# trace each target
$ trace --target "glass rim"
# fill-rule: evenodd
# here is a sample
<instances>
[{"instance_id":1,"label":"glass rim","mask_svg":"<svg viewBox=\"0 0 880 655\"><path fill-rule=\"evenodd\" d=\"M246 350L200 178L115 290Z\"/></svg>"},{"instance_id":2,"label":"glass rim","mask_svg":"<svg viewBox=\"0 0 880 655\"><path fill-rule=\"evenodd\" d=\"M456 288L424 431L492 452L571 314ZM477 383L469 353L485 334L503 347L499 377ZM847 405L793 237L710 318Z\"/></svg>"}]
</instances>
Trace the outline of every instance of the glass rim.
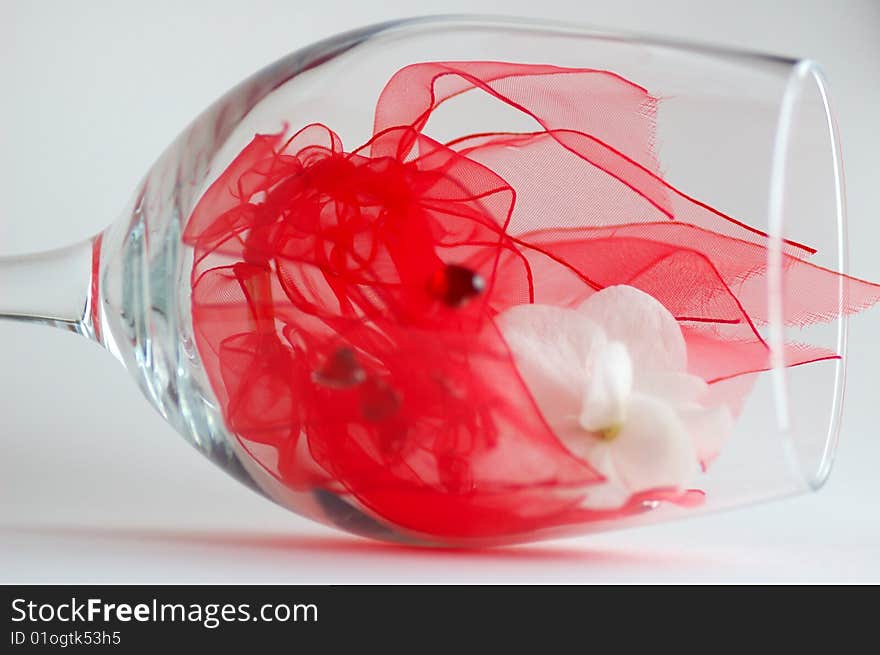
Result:
<instances>
[{"instance_id":1,"label":"glass rim","mask_svg":"<svg viewBox=\"0 0 880 655\"><path fill-rule=\"evenodd\" d=\"M768 196L768 327L771 356L771 375L777 415L778 432L784 441L784 448L791 470L807 489L815 491L822 487L830 474L838 447L843 409L847 360L848 318L844 303L849 265L844 173L839 130L826 76L814 60L804 59L793 62L780 102L771 160L770 182ZM838 280L838 308L836 352L840 355L835 364L832 400L823 448L818 460L807 464L798 455L789 412L788 369L784 360L785 325L783 319L783 246L785 223L786 172L790 151L794 115L808 87L819 93L832 169L836 232L836 249Z\"/></svg>"},{"instance_id":2,"label":"glass rim","mask_svg":"<svg viewBox=\"0 0 880 655\"><path fill-rule=\"evenodd\" d=\"M815 66L815 62L806 58L722 45L617 28L606 28L577 21L563 23L561 18L529 17L518 15L471 13L444 13L418 15L377 23L353 31L367 36L383 32L392 32L399 28L410 29L421 24L430 25L445 23L452 27L460 27L470 25L474 27L500 27L529 29L532 33L537 29L544 29L557 33L600 40L637 43L656 47L681 50L704 55L754 60L791 67L805 61Z\"/></svg>"}]
</instances>

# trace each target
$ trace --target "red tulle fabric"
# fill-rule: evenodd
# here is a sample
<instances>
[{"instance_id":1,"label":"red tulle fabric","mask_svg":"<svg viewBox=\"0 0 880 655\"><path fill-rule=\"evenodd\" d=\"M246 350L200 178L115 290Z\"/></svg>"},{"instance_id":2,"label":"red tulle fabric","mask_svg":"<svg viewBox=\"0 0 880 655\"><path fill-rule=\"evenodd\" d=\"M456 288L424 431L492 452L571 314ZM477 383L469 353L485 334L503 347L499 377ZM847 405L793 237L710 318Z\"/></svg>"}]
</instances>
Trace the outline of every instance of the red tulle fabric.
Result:
<instances>
[{"instance_id":1,"label":"red tulle fabric","mask_svg":"<svg viewBox=\"0 0 880 655\"><path fill-rule=\"evenodd\" d=\"M571 523L611 519L642 511L648 501L699 502L701 493L661 490L640 495L616 511L583 509L584 493L603 477L560 444L537 409L493 320L500 311L522 302L575 306L606 285L628 284L652 294L679 320L687 342L690 371L714 385L718 399L737 409L749 388L748 377L769 367L768 348L757 329L767 322L767 235L683 194L662 179L653 148L656 100L645 89L607 71L492 62L418 63L396 72L378 98L371 140L349 151L328 125L310 124L292 135L257 135L204 194L186 225L184 239L194 250L192 310L198 348L228 425L254 460L285 485L298 490L321 489L340 494L375 517L405 531L450 538L512 535ZM800 327L864 308L880 299L880 288L810 264L811 248L787 241L784 248L785 321ZM465 93L482 93L534 123L530 132L466 133L444 144L429 137L426 126L435 109ZM835 357L835 352L793 343L785 355L790 366ZM451 274L473 272L473 288Z\"/></svg>"}]
</instances>

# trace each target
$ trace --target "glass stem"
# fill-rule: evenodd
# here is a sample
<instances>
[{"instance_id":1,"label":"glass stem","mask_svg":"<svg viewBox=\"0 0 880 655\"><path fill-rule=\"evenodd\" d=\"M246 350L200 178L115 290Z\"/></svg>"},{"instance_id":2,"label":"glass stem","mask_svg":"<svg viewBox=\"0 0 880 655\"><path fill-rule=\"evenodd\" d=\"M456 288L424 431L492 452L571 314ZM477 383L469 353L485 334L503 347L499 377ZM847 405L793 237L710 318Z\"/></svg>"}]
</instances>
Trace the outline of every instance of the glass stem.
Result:
<instances>
[{"instance_id":1,"label":"glass stem","mask_svg":"<svg viewBox=\"0 0 880 655\"><path fill-rule=\"evenodd\" d=\"M32 254L0 257L0 319L5 319L49 325L75 332L89 338L95 338L96 322L93 301L97 283L97 264L100 245L100 236L60 249Z\"/></svg>"}]
</instances>

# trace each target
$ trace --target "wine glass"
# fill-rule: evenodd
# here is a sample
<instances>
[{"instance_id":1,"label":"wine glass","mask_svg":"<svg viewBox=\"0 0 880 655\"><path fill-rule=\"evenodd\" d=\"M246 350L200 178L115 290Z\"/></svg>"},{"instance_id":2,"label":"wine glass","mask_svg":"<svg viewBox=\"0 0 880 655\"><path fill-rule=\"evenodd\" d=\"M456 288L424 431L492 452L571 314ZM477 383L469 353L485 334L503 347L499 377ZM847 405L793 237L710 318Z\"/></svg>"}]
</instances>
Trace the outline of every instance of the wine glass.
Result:
<instances>
[{"instance_id":1,"label":"wine glass","mask_svg":"<svg viewBox=\"0 0 880 655\"><path fill-rule=\"evenodd\" d=\"M0 260L0 316L70 329L102 345L130 371L151 403L193 446L240 482L300 514L363 536L418 544L493 545L667 520L818 488L827 477L837 443L844 389L847 317L878 302L880 286L849 276L840 143L824 77L812 62L515 19L436 17L387 23L340 35L300 50L258 72L211 105L169 146L147 174L119 219L94 238L62 250Z\"/></svg>"}]
</instances>

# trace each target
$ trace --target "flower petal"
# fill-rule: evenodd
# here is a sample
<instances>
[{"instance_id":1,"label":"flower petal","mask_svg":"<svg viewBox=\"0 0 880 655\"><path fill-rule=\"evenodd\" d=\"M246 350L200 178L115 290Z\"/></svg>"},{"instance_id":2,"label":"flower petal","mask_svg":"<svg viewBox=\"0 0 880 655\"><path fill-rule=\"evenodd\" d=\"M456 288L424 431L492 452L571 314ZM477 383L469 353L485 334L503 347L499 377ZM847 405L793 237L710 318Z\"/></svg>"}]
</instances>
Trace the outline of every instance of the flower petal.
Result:
<instances>
[{"instance_id":1,"label":"flower petal","mask_svg":"<svg viewBox=\"0 0 880 655\"><path fill-rule=\"evenodd\" d=\"M633 287L621 285L606 288L589 297L577 310L580 314L603 328L609 339L620 341L626 346L634 362L637 372L650 370L673 371L684 371L687 363L686 346L680 327L672 314L654 297Z\"/></svg>"},{"instance_id":2,"label":"flower petal","mask_svg":"<svg viewBox=\"0 0 880 655\"><path fill-rule=\"evenodd\" d=\"M583 390L583 405L579 418L580 425L585 429L591 431L600 431L621 425L625 421L628 401L633 387L633 363L625 346L619 341L611 341L596 350L594 355L586 365L589 377L589 381Z\"/></svg>"},{"instance_id":3,"label":"flower petal","mask_svg":"<svg viewBox=\"0 0 880 655\"><path fill-rule=\"evenodd\" d=\"M626 504L631 495L626 487L619 478L614 465L612 443L592 438L584 439L582 434L581 441L580 456L605 477L605 481L601 484L593 485L588 488L582 506L594 509L612 509L621 507Z\"/></svg>"},{"instance_id":4,"label":"flower petal","mask_svg":"<svg viewBox=\"0 0 880 655\"><path fill-rule=\"evenodd\" d=\"M679 409L678 413L692 441L699 462L705 466L716 457L734 429L734 418L728 407L723 405L718 407L706 408L696 405Z\"/></svg>"},{"instance_id":5,"label":"flower petal","mask_svg":"<svg viewBox=\"0 0 880 655\"><path fill-rule=\"evenodd\" d=\"M697 456L689 434L685 426L670 406L658 400L638 394L633 394L628 409L627 419L621 430L609 444L615 470L624 485L633 493L640 491L664 487L682 488L699 472Z\"/></svg>"},{"instance_id":6,"label":"flower petal","mask_svg":"<svg viewBox=\"0 0 880 655\"><path fill-rule=\"evenodd\" d=\"M695 402L702 402L710 387L701 377L682 372L664 372L655 370L641 373L634 385L635 391L664 401L675 407L689 406Z\"/></svg>"},{"instance_id":7,"label":"flower petal","mask_svg":"<svg viewBox=\"0 0 880 655\"><path fill-rule=\"evenodd\" d=\"M496 323L513 355L517 367L545 419L554 428L573 424L581 409L582 392L586 384L586 364L595 349L602 347L606 341L603 330L574 310L559 307L531 304L513 306L496 317Z\"/></svg>"},{"instance_id":8,"label":"flower petal","mask_svg":"<svg viewBox=\"0 0 880 655\"><path fill-rule=\"evenodd\" d=\"M699 460L704 465L713 459L734 430L734 418L730 408L716 400L713 407L709 397L710 386L700 377L684 373L670 373L652 372L641 376L636 387L636 391L670 404L676 411L690 435Z\"/></svg>"}]
</instances>

